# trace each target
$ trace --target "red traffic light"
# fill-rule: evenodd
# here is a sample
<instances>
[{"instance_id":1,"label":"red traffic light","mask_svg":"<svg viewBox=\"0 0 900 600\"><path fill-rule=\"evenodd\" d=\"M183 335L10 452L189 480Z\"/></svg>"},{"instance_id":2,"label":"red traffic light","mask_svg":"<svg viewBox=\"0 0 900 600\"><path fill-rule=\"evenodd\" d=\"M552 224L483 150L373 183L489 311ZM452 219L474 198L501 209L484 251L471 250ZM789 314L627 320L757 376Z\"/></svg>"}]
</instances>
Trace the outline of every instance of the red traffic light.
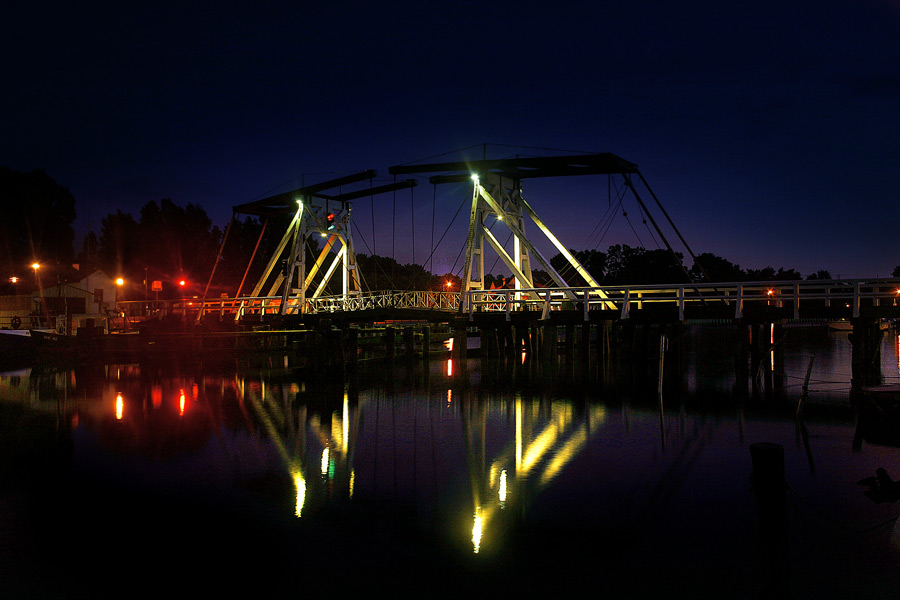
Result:
<instances>
[{"instance_id":1,"label":"red traffic light","mask_svg":"<svg viewBox=\"0 0 900 600\"><path fill-rule=\"evenodd\" d=\"M326 215L327 229L332 231L335 227L335 218L336 218L334 213L329 213Z\"/></svg>"}]
</instances>

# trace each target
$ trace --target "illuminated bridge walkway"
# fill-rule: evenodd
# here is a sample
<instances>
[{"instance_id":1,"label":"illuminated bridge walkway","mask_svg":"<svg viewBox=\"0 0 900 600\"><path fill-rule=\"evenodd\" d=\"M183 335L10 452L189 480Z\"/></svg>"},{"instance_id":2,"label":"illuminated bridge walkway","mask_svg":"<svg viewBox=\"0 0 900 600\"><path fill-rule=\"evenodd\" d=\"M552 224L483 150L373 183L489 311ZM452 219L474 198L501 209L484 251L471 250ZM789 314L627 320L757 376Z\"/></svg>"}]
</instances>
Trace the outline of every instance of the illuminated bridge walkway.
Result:
<instances>
[{"instance_id":1,"label":"illuminated bridge walkway","mask_svg":"<svg viewBox=\"0 0 900 600\"><path fill-rule=\"evenodd\" d=\"M698 319L727 319L772 322L785 320L816 319L900 318L900 280L895 279L822 280L671 285L609 286L595 288L551 288L472 290L464 293L425 291L375 291L306 299L302 306L295 300L282 309L282 297L221 298L199 302L195 300L119 303L126 312L181 314L199 318L216 316L242 321L264 321L281 315L300 316L326 315L362 320L377 314L382 319L418 318L431 321L446 320L452 315L467 315L470 321L556 319L572 321L608 321L634 318L670 322Z\"/></svg>"}]
</instances>

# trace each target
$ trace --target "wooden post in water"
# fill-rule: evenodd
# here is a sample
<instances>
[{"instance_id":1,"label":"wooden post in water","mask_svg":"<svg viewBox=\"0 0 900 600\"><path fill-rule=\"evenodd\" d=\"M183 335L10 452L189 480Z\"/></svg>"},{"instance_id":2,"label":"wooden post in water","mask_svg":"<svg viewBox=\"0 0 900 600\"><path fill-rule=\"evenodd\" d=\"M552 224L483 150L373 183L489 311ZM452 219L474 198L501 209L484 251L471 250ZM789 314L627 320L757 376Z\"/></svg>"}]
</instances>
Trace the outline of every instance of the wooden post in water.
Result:
<instances>
[{"instance_id":1,"label":"wooden post in water","mask_svg":"<svg viewBox=\"0 0 900 600\"><path fill-rule=\"evenodd\" d=\"M422 358L424 362L428 362L431 352L431 328L430 324L426 324L422 330L423 341L422 342Z\"/></svg>"},{"instance_id":2,"label":"wooden post in water","mask_svg":"<svg viewBox=\"0 0 900 600\"><path fill-rule=\"evenodd\" d=\"M597 353L597 361L600 366L607 366L610 355L610 333L611 325L609 321L602 321L598 326L596 339Z\"/></svg>"},{"instance_id":3,"label":"wooden post in water","mask_svg":"<svg viewBox=\"0 0 900 600\"><path fill-rule=\"evenodd\" d=\"M346 354L345 358L350 365L355 365L358 360L358 350L359 344L358 340L359 336L359 330L355 327L351 327L346 330Z\"/></svg>"},{"instance_id":4,"label":"wooden post in water","mask_svg":"<svg viewBox=\"0 0 900 600\"><path fill-rule=\"evenodd\" d=\"M552 367L556 364L558 351L558 327L545 320L540 328L541 334L541 360L544 365L548 367Z\"/></svg>"},{"instance_id":5,"label":"wooden post in water","mask_svg":"<svg viewBox=\"0 0 900 600\"><path fill-rule=\"evenodd\" d=\"M384 333L384 337L386 353L389 359L393 359L396 355L396 330L392 327L386 327Z\"/></svg>"},{"instance_id":6,"label":"wooden post in water","mask_svg":"<svg viewBox=\"0 0 900 600\"><path fill-rule=\"evenodd\" d=\"M567 365L571 365L574 363L575 349L576 346L575 341L575 324L565 324L565 360Z\"/></svg>"},{"instance_id":7,"label":"wooden post in water","mask_svg":"<svg viewBox=\"0 0 900 600\"><path fill-rule=\"evenodd\" d=\"M461 369L463 368L463 363L467 357L467 351L468 335L465 321L456 320L453 324L453 356L461 361L461 364L456 368Z\"/></svg>"},{"instance_id":8,"label":"wooden post in water","mask_svg":"<svg viewBox=\"0 0 900 600\"><path fill-rule=\"evenodd\" d=\"M586 322L581 325L580 356L583 369L586 373L590 366L590 349L591 327L590 322Z\"/></svg>"},{"instance_id":9,"label":"wooden post in water","mask_svg":"<svg viewBox=\"0 0 900 600\"><path fill-rule=\"evenodd\" d=\"M880 319L859 318L853 320L853 329L849 337L851 344L851 370L852 374L851 385L854 390L859 390L865 387L881 384L883 376L881 369L881 347L883 332L880 327Z\"/></svg>"},{"instance_id":10,"label":"wooden post in water","mask_svg":"<svg viewBox=\"0 0 900 600\"><path fill-rule=\"evenodd\" d=\"M496 359L498 353L496 335L496 330L492 327L484 327L479 330L480 339L481 357L488 359Z\"/></svg>"},{"instance_id":11,"label":"wooden post in water","mask_svg":"<svg viewBox=\"0 0 900 600\"><path fill-rule=\"evenodd\" d=\"M752 465L752 484L755 496L759 566L758 581L758 588L761 598L781 599L789 597L789 581L790 569L787 521L786 488L784 460L784 448L779 445L765 442L752 444L750 450Z\"/></svg>"},{"instance_id":12,"label":"wooden post in water","mask_svg":"<svg viewBox=\"0 0 900 600\"><path fill-rule=\"evenodd\" d=\"M755 396L759 391L759 381L761 376L762 360L762 340L761 325L755 323L750 326L750 371L752 379L752 386Z\"/></svg>"},{"instance_id":13,"label":"wooden post in water","mask_svg":"<svg viewBox=\"0 0 900 600\"><path fill-rule=\"evenodd\" d=\"M412 358L414 355L415 345L414 347L415 337L415 332L412 326L408 326L403 329L404 343L404 352L407 358Z\"/></svg>"}]
</instances>

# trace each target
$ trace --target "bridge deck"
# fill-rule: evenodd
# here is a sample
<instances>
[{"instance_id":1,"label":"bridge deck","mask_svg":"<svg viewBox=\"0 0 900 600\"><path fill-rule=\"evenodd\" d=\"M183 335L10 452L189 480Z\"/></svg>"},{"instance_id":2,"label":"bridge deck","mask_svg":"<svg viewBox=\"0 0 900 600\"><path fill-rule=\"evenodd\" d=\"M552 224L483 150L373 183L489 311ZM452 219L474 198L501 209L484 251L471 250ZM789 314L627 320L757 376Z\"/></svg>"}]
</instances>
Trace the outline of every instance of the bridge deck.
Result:
<instances>
[{"instance_id":1,"label":"bridge deck","mask_svg":"<svg viewBox=\"0 0 900 600\"><path fill-rule=\"evenodd\" d=\"M552 288L473 290L463 293L438 291L383 291L314 298L303 301L292 299L283 307L281 297L250 297L171 301L119 302L119 308L130 314L179 314L200 317L217 315L223 318L264 320L287 315L329 315L374 320L396 318L432 320L463 314L471 320L489 318L511 321L521 318L557 318L586 321L638 318L672 321L715 318L720 319L781 320L859 318L900 318L900 278L885 279L818 281L751 282L675 285L607 286L596 288Z\"/></svg>"}]
</instances>

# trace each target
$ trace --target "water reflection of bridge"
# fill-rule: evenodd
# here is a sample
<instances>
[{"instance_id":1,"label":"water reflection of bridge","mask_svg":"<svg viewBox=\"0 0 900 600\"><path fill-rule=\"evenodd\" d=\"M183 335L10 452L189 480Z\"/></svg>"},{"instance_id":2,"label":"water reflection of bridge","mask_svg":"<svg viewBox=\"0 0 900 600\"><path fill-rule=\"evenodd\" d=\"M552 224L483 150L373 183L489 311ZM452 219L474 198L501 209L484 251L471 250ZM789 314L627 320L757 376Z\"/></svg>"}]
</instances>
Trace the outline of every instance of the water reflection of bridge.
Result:
<instances>
[{"instance_id":1,"label":"water reflection of bridge","mask_svg":"<svg viewBox=\"0 0 900 600\"><path fill-rule=\"evenodd\" d=\"M296 516L353 498L358 492L358 463L366 463L376 471L378 459L371 454L386 453L387 471L398 471L397 444L408 446L424 435L430 418L443 418L448 409L460 419L466 458L463 473L434 473L441 481L467 480L471 498L469 525L473 552L480 552L483 543L505 527L503 516L514 519L520 518L530 502L582 451L590 437L604 422L607 410L602 406L578 406L568 401L546 402L517 395L508 401L488 402L465 397L427 398L420 430L416 430L418 417L408 418L409 405L402 409L401 438L372 439L377 433L365 429L398 417L396 403L406 403L396 397L362 399L347 385L332 400L338 404L315 404L294 401L302 394L278 386L237 381L241 400L251 407L268 436L277 447L285 469L294 483L296 494ZM367 483L365 494L379 493L376 472L371 473L372 483ZM368 458L356 454L364 434ZM419 400L413 399L413 411L419 410ZM407 476L417 468L401 468ZM391 449L370 446L391 443ZM458 535L459 531L447 531L447 536ZM390 490L380 490L381 494L391 496Z\"/></svg>"}]
</instances>

